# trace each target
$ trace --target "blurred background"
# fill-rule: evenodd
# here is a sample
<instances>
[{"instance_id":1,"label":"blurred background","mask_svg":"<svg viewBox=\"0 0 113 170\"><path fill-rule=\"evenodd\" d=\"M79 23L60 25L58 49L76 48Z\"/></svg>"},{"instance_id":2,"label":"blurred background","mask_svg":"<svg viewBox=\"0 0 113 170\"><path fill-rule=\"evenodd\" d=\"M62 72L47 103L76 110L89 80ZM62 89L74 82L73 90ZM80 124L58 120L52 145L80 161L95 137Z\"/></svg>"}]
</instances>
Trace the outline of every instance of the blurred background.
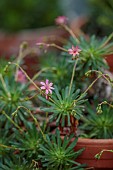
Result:
<instances>
[{"instance_id":1,"label":"blurred background","mask_svg":"<svg viewBox=\"0 0 113 170\"><path fill-rule=\"evenodd\" d=\"M7 50L8 51L13 51L13 53L15 52L14 48L20 44L23 40L34 42L39 39L41 40L42 36L58 34L59 32L60 31L56 31L56 27L54 25L54 20L57 16L62 15L66 15L69 19L70 25L74 31L75 30L79 28L83 30L86 34L95 34L98 36L108 35L112 32L113 28L113 0L42 0L5 0L0 0L0 54L5 54ZM60 35L61 36L62 32Z\"/></svg>"},{"instance_id":2,"label":"blurred background","mask_svg":"<svg viewBox=\"0 0 113 170\"><path fill-rule=\"evenodd\" d=\"M12 32L16 32L20 30L25 29L39 28L47 26L54 25L54 20L57 16L62 15L66 15L72 22L77 17L81 16L85 16L89 19L87 26L87 32L91 31L91 33L99 33L97 32L109 34L111 31L112 33L113 25L113 0L43 0L45 1L39 0L9 0L0 0L0 30L3 31Z\"/></svg>"},{"instance_id":3,"label":"blurred background","mask_svg":"<svg viewBox=\"0 0 113 170\"><path fill-rule=\"evenodd\" d=\"M45 1L39 0L1 0L0 3L0 29L4 30L9 32L18 31L22 29L37 28L46 26L55 24L54 23L54 18L60 14L61 16L62 12L62 11L59 4L57 0L43 0Z\"/></svg>"}]
</instances>

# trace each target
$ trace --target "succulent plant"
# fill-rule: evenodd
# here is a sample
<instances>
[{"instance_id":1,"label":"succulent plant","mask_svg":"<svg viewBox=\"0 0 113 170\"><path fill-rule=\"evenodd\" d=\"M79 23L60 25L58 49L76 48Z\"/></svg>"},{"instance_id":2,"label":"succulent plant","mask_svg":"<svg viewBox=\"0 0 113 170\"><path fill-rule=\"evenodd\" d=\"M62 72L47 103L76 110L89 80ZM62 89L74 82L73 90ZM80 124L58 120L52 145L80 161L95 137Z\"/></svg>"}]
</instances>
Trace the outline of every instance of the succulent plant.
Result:
<instances>
[{"instance_id":1,"label":"succulent plant","mask_svg":"<svg viewBox=\"0 0 113 170\"><path fill-rule=\"evenodd\" d=\"M9 143L13 138L13 136L9 133L10 132L6 130L4 131L5 130L1 128L0 131L0 162L3 163L5 163L3 162L9 158L9 155L12 151L11 152L12 148L10 147L10 143Z\"/></svg>"},{"instance_id":2,"label":"succulent plant","mask_svg":"<svg viewBox=\"0 0 113 170\"><path fill-rule=\"evenodd\" d=\"M27 161L23 158L21 158L15 155L15 157L10 156L10 159L7 159L7 160L4 164L0 163L0 169L5 170L38 170L38 168L34 168L32 164L31 166L28 161Z\"/></svg>"},{"instance_id":3,"label":"succulent plant","mask_svg":"<svg viewBox=\"0 0 113 170\"><path fill-rule=\"evenodd\" d=\"M52 94L52 100L48 101L43 97L39 96L41 97L38 98L52 107L44 108L41 109L48 112L52 112L50 119L52 122L55 118L57 124L59 124L61 120L62 127L63 126L65 126L65 118L67 118L68 126L71 126L71 122L70 117L71 116L75 117L76 119L80 119L81 115L82 117L82 112L84 107L83 104L86 100L85 98L86 94L84 94L80 96L80 90L75 91L72 88L69 94L69 87L66 87L64 90L63 88L60 95L60 93L56 85L54 91L56 92Z\"/></svg>"},{"instance_id":4,"label":"succulent plant","mask_svg":"<svg viewBox=\"0 0 113 170\"><path fill-rule=\"evenodd\" d=\"M8 116L13 119L17 122L20 123L20 120L25 121L25 117L26 118L28 117L28 113L23 109L22 108L18 110L18 116L13 117L12 114L17 108L19 106L23 106L29 108L31 108L32 104L32 102L27 99L30 97L31 93L29 90L27 90L29 86L28 86L27 82L26 84L22 84L18 82L16 82L14 76L7 76L3 77L1 74L0 85L0 120L3 125L5 128L9 128L11 125L11 124L3 114L3 111L5 111Z\"/></svg>"},{"instance_id":5,"label":"succulent plant","mask_svg":"<svg viewBox=\"0 0 113 170\"><path fill-rule=\"evenodd\" d=\"M82 153L84 149L83 148L75 152L74 149L77 143L77 138L70 142L72 140L73 136L72 134L70 137L65 136L63 140L62 138L61 140L60 133L57 129L56 133L51 136L51 137L47 135L46 138L46 144L44 145L40 145L40 147L43 153L40 157L41 158L42 166L48 170L50 169L61 170L65 170L69 169L72 170L76 169L80 170L84 169L85 165L80 163L76 162L76 158Z\"/></svg>"},{"instance_id":6,"label":"succulent plant","mask_svg":"<svg viewBox=\"0 0 113 170\"><path fill-rule=\"evenodd\" d=\"M87 115L83 117L83 121L81 126L79 128L84 131L83 132L82 136L90 138L103 139L108 139L113 138L113 123L112 108L108 108L110 107L103 105L105 106L100 107L99 106L97 111L96 108L96 103L93 107L89 104L88 103L86 107L87 111ZM98 111L99 113L96 112Z\"/></svg>"},{"instance_id":7,"label":"succulent plant","mask_svg":"<svg viewBox=\"0 0 113 170\"><path fill-rule=\"evenodd\" d=\"M100 40L94 36L92 36L88 39L81 37L78 40L76 37L66 24L67 24L67 17L61 16L57 18L56 23L65 28L72 36L67 44L63 48L55 44L37 43L40 47L44 47L44 50L50 47L55 47L63 51L64 51L59 57L54 59L48 58L47 59L48 64L43 68L31 79L19 64L24 57L23 52L25 43L20 47L19 56L15 62L9 62L8 65L3 64L0 71L0 146L0 169L7 170L48 170L75 170L73 169L84 170L85 165L76 161L76 158L83 152L84 148L76 151L76 146L78 138L77 135L78 120L80 123L80 128L83 132L82 136L92 138L105 138L103 139L113 138L113 121L112 110L113 106L112 103L102 102L97 106L93 100L100 97L100 90L104 80L106 88L113 86L113 81L111 76L104 71L107 66L104 55L112 53L112 47L113 43L109 43L109 42L113 36L113 34ZM46 113L41 112L45 121L44 126L42 126L42 121L38 122L39 116L36 112L31 112L35 109L44 111ZM112 102L112 96L109 94L112 92L112 88L110 88L107 98L102 91L102 100L110 97L110 102ZM55 123L55 127L54 131L47 131L50 122ZM35 79L40 76L41 82L35 84ZM31 82L35 88L34 91L29 88ZM90 103L86 103L86 96L89 91L88 99ZM90 100L90 93L93 94L92 100ZM41 106L38 109L33 106ZM87 80L85 81L85 76L87 76ZM95 91L92 93L92 87ZM11 68L11 75L9 71ZM53 86L55 82L56 86ZM35 100L34 97L38 97ZM45 80L43 81L42 76Z\"/></svg>"},{"instance_id":8,"label":"succulent plant","mask_svg":"<svg viewBox=\"0 0 113 170\"><path fill-rule=\"evenodd\" d=\"M62 89L61 94L57 87L56 85L55 87L54 92L51 99L49 101L44 98L45 97L39 96L39 99L46 103L49 107L44 108L44 107L41 108L42 110L47 112L52 113L49 119L51 121L49 122L55 121L57 126L60 128L62 133L69 133L67 134L75 133L76 136L76 130L78 125L78 121L82 116L84 107L83 103L84 104L86 100L85 98L86 94L84 94L80 95L80 90L74 91L74 89L72 88L66 87L65 89Z\"/></svg>"},{"instance_id":9,"label":"succulent plant","mask_svg":"<svg viewBox=\"0 0 113 170\"><path fill-rule=\"evenodd\" d=\"M88 39L80 35L79 42L75 39L71 37L70 40L66 46L63 46L67 49L70 49L72 45L77 46L79 46L81 50L80 56L78 58L78 62L76 70L76 73L78 70L79 78L85 74L88 70L99 70L103 71L104 68L108 68L108 66L105 60L105 56L111 53L112 51L112 49L113 43L108 41L112 38L112 33L109 37L105 37L102 39L97 38L95 35L92 36ZM61 53L65 56L69 57L71 56L67 53L65 52Z\"/></svg>"},{"instance_id":10,"label":"succulent plant","mask_svg":"<svg viewBox=\"0 0 113 170\"><path fill-rule=\"evenodd\" d=\"M39 152L40 154L39 148L40 150L40 144L44 144L44 140L42 135L41 133L34 124L29 122L30 123L25 123L25 128L26 130L22 133L21 133L16 129L14 132L15 136L15 140L12 143L12 147L17 148L18 151L19 149L20 154L23 154L25 158L28 158L26 159L30 161L29 162L33 159L37 159L38 161Z\"/></svg>"}]
</instances>

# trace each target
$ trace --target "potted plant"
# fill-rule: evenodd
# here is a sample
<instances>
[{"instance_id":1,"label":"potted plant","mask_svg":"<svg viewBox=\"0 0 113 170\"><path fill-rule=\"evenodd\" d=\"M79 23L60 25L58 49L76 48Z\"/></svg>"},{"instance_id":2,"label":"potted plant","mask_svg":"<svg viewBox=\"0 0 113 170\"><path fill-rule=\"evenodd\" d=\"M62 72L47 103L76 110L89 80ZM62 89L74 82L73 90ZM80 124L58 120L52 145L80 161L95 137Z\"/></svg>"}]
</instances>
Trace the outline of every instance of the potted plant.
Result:
<instances>
[{"instance_id":1,"label":"potted plant","mask_svg":"<svg viewBox=\"0 0 113 170\"><path fill-rule=\"evenodd\" d=\"M89 130L92 135L87 137L96 139L87 139L79 138L76 149L81 149L79 148L84 147L87 149L83 153L78 159L81 163L88 163L89 167L100 168L113 168L112 161L113 157L112 153L108 153L99 160L96 160L95 157L96 153L100 152L103 148L107 150L107 149L111 150L113 148L112 131L112 120L107 108L104 108L102 115L95 114L98 112L96 111L94 112L94 101L95 97L100 103L104 99L108 98L112 103L112 89L109 84L110 83L109 72L103 71L108 67L106 62L104 58L106 54L112 53L112 41L110 44L109 41L112 37L112 33L108 38L103 38L103 40L100 40L94 36L87 40L83 36L78 39L76 38L69 29L64 23L60 25L71 33L71 37L69 42L62 50L61 48L63 57L69 56L69 54L73 54L72 60L76 59L73 73L75 70L75 65L76 67L75 79L73 74L71 84L74 79L77 86L81 87L81 79L82 81L82 90L86 88L84 95L87 91L88 93L90 105L93 106L90 112L86 111L86 118L83 117L81 124L83 123L83 126L80 126L80 129L85 130ZM80 103L83 107L84 100L77 102L76 96L75 99L76 103L72 104L71 101L68 91L69 89L62 91L62 87L60 82L59 87L61 91L55 90L56 96L58 97L53 97L53 102L49 101L45 101L52 107L50 108L46 108L42 110L52 112L52 118L56 120L56 122L60 124L59 129L64 133L71 133L73 128L75 133L78 125L77 116L81 114L77 112L77 105L80 111L81 106L76 104ZM48 73L44 75L49 76L51 71L52 76L50 76L51 81L53 79L55 73L55 80L57 83L57 72L58 71L54 72L55 68L57 71L57 66ZM90 77L90 80L84 81L84 76L86 72L86 75L93 73ZM40 45L49 47L52 44L47 44L41 43L37 45ZM103 98L99 92L103 90L104 90ZM101 137L98 133L94 137L93 135L100 130ZM80 52L80 56L76 58L75 56ZM86 119L86 124L90 122L89 126L84 124ZM75 61L70 61L69 66ZM107 130L106 131L107 126L111 127ZM49 65L54 66L52 62ZM70 69L69 73L68 77L70 77ZM65 78L61 81L65 82ZM89 108L88 104L85 108ZM94 125L94 129L90 128ZM77 94L78 99L82 99L78 96ZM93 84L95 87L91 88ZM74 120L71 118L75 116ZM108 86L109 86L109 90L107 90ZM110 91L110 95L107 95ZM75 95L71 94L71 97ZM67 61L70 59L68 57ZM81 95L83 98L85 96ZM73 114L75 110L75 115ZM106 80L108 81L106 84ZM89 86L89 82L91 83ZM93 113L89 113L92 111ZM99 107L100 110L100 104ZM64 69L62 72L63 73ZM112 82L111 85L112 87ZM104 85L102 86L99 85ZM92 120L91 118L92 115ZM111 128L111 133L110 131Z\"/></svg>"},{"instance_id":2,"label":"potted plant","mask_svg":"<svg viewBox=\"0 0 113 170\"><path fill-rule=\"evenodd\" d=\"M57 59L58 65L47 58L50 62L49 66L43 68L31 79L21 65L21 55L14 61L8 62L3 68L0 75L1 80L0 91L1 96L0 100L5 106L0 109L1 118L1 135L0 150L1 148L0 167L4 170L15 169L29 169L33 170L54 169L58 170L75 169L81 170L92 167L96 169L101 168L113 168L111 163L113 160L113 156L111 152L109 157L100 158L99 160L95 159L95 155L103 149L109 150L113 149L113 138L111 112L108 108L112 108L112 79L106 71L108 67L104 57L107 54L112 52L112 42L109 42L112 37L112 35L99 41L94 35L90 39L86 39L83 37L76 37L67 24L67 17L61 16L56 19L56 23L67 30L71 34L70 41L63 47L59 46L55 44L37 43L38 46L45 50L50 47L54 47L62 51L62 53L58 53ZM38 114L33 114L37 106L46 113L44 122L38 120ZM52 132L50 124L48 124L48 120L55 123L56 130ZM92 142L98 150L92 150L91 143ZM105 83L104 89L100 84L104 79ZM105 93L102 99L100 93L103 89ZM29 88L31 83L34 87L33 89ZM102 130L109 126L111 127L106 130ZM4 127L8 121L9 126ZM107 145L102 145L105 140ZM106 97L109 88L110 92ZM86 137L90 138L92 139L83 139ZM103 139L93 139L98 137ZM94 100L95 101L100 104L95 104ZM109 140L110 145L107 144ZM58 66L62 63L61 67ZM73 67L72 71L69 70ZM104 160L103 164L100 163ZM37 79L38 83L35 83ZM108 106L106 109L105 105ZM54 80L56 85L54 85Z\"/></svg>"},{"instance_id":3,"label":"potted plant","mask_svg":"<svg viewBox=\"0 0 113 170\"><path fill-rule=\"evenodd\" d=\"M0 117L1 115L0 124L0 129L1 127L0 134L1 138L0 143L0 154L1 152L0 161L0 168L5 170L14 169L19 169L23 170L27 169L32 170L45 169L49 169L49 167L59 169L84 169L85 165L75 161L76 158L83 152L84 148L82 148L75 153L74 148L77 143L77 137L73 142L69 143L74 136L75 135L66 136L64 141L61 139L58 129L55 134L50 134L46 121L42 126L38 121L36 115L33 114L35 107L32 99L41 93L43 94L41 90L18 64L18 62L8 62L4 60L1 70L1 84L0 88L1 98L1 104ZM30 83L34 85L38 91L38 93L34 93L29 87ZM49 147L51 146L50 151Z\"/></svg>"}]
</instances>

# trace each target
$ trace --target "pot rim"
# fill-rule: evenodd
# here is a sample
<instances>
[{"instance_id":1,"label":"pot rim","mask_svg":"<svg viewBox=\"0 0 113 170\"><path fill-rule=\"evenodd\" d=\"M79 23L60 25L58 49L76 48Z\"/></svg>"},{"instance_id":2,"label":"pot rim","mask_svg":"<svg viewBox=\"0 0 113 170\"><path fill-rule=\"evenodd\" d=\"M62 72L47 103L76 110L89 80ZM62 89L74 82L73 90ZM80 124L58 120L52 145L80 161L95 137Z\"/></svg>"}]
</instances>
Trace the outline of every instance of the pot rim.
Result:
<instances>
[{"instance_id":1,"label":"pot rim","mask_svg":"<svg viewBox=\"0 0 113 170\"><path fill-rule=\"evenodd\" d=\"M106 145L110 144L108 145L113 145L113 139L97 139L83 138L78 138L78 142L81 143L91 144L89 145L97 143L96 144L98 143L99 145L102 144L100 145L108 144Z\"/></svg>"}]
</instances>

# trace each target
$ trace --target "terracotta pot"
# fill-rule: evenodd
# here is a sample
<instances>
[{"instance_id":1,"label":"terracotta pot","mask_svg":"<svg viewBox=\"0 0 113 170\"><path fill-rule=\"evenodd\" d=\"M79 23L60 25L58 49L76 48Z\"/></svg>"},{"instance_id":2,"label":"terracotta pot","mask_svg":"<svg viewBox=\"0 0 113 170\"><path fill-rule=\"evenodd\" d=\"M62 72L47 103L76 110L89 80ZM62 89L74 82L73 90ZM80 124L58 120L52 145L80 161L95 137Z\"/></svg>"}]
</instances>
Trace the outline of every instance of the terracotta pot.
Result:
<instances>
[{"instance_id":1,"label":"terracotta pot","mask_svg":"<svg viewBox=\"0 0 113 170\"><path fill-rule=\"evenodd\" d=\"M112 55L108 55L106 58L106 62L107 61L110 68L110 71L113 72L113 54L110 54Z\"/></svg>"},{"instance_id":2,"label":"terracotta pot","mask_svg":"<svg viewBox=\"0 0 113 170\"><path fill-rule=\"evenodd\" d=\"M38 29L34 29L28 30L30 29L19 31L21 32L9 34L4 32L0 32L0 55L5 56L17 55L18 53L19 48L20 44L24 41L28 42L29 45L34 47L37 42L46 42L60 44L58 45L62 44L61 41L61 40L63 41L66 36L67 38L67 32L64 30L60 28L57 28L53 26L49 27L47 27Z\"/></svg>"},{"instance_id":3,"label":"terracotta pot","mask_svg":"<svg viewBox=\"0 0 113 170\"><path fill-rule=\"evenodd\" d=\"M87 139L79 138L78 141L77 146L75 148L76 151L82 148L85 148L84 152L78 157L76 161L81 163L85 163L89 166L87 167L94 167L91 169L100 170L106 170L110 169L113 170L113 153L111 152L103 152L103 153L100 159L99 160L95 158L95 155L104 149L113 150L113 139Z\"/></svg>"}]
</instances>

